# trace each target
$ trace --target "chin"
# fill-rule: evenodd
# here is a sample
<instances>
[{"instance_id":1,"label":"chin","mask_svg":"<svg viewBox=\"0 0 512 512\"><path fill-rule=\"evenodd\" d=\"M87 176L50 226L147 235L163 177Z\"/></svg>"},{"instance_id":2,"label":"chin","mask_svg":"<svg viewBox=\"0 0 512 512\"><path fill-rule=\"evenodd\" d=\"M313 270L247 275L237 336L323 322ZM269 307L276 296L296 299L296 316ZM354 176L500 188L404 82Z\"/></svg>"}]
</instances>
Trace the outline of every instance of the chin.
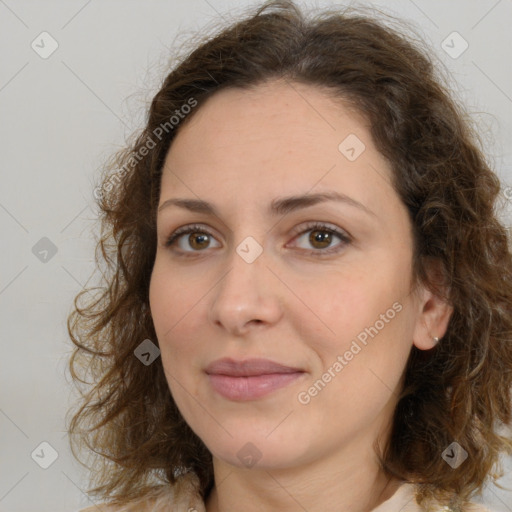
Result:
<instances>
[{"instance_id":1,"label":"chin","mask_svg":"<svg viewBox=\"0 0 512 512\"><path fill-rule=\"evenodd\" d=\"M218 439L211 439L211 435L201 438L213 456L227 464L241 468L254 469L279 469L290 468L307 459L307 448L311 446L312 442L283 430L278 436L275 431L269 435L272 429L265 429L264 435L246 426L243 430L233 431L233 437L222 436L222 440Z\"/></svg>"}]
</instances>

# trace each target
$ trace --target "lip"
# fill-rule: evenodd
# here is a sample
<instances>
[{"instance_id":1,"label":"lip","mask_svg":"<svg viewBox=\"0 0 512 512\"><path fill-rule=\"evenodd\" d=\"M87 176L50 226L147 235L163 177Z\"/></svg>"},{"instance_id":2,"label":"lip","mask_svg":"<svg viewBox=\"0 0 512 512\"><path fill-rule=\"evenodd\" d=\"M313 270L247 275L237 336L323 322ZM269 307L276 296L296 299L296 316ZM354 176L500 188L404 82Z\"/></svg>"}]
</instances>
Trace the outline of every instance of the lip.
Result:
<instances>
[{"instance_id":1,"label":"lip","mask_svg":"<svg viewBox=\"0 0 512 512\"><path fill-rule=\"evenodd\" d=\"M240 361L229 358L223 358L210 363L204 371L208 374L225 375L234 377L238 377L242 376L246 377L270 374L286 374L299 372L303 372L302 369L288 366L277 363L268 359L258 358L254 358Z\"/></svg>"},{"instance_id":2,"label":"lip","mask_svg":"<svg viewBox=\"0 0 512 512\"><path fill-rule=\"evenodd\" d=\"M236 401L245 401L258 399L288 385L306 373L301 369L283 365L267 359L251 359L243 361L238 361L228 358L224 358L215 361L206 367L205 371L214 390L225 398Z\"/></svg>"}]
</instances>

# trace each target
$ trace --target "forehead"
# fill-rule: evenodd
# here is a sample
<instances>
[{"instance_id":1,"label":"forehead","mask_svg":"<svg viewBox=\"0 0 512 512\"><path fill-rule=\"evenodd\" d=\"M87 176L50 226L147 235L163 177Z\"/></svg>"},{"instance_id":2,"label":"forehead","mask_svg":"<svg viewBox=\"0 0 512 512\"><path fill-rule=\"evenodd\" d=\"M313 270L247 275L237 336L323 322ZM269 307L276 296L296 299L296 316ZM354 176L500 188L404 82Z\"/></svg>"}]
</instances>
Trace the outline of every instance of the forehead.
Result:
<instances>
[{"instance_id":1,"label":"forehead","mask_svg":"<svg viewBox=\"0 0 512 512\"><path fill-rule=\"evenodd\" d=\"M206 151L220 158L228 149L232 156L238 146L242 155L249 146L260 144L262 148L281 148L288 153L300 150L299 142L308 143L308 150L329 148L338 151L338 139L342 136L357 132L367 145L371 145L365 119L350 103L333 97L327 93L327 89L314 86L279 80L261 84L250 89L230 88L214 93L192 116L180 130L173 144L176 158L189 151L191 144L195 144L196 158ZM188 154L186 159L190 160L194 155ZM197 143L199 137L202 141L198 147Z\"/></svg>"},{"instance_id":2,"label":"forehead","mask_svg":"<svg viewBox=\"0 0 512 512\"><path fill-rule=\"evenodd\" d=\"M379 203L381 194L390 194L390 169L386 160L375 148L365 118L349 104L335 99L319 87L283 81L276 81L257 86L249 90L237 88L224 89L211 96L180 129L167 155L162 178L162 190L177 190L191 192L203 198L213 191L218 195L233 196L264 200L282 193L301 193L334 189L344 193L351 193L362 202Z\"/></svg>"}]
</instances>

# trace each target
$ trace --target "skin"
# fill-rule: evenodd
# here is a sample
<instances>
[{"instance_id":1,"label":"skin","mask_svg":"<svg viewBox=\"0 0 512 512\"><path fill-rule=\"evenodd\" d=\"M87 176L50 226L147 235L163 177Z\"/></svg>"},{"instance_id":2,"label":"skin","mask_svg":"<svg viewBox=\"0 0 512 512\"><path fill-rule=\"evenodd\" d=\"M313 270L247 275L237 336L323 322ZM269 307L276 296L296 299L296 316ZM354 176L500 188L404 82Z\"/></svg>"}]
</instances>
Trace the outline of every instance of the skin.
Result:
<instances>
[{"instance_id":1,"label":"skin","mask_svg":"<svg viewBox=\"0 0 512 512\"><path fill-rule=\"evenodd\" d=\"M399 483L388 479L379 468L374 451L375 441L386 442L408 355L413 345L425 350L434 347L433 336L444 336L452 309L423 287L412 290L412 232L407 210L390 184L391 168L373 144L366 121L354 109L333 100L321 88L273 80L250 91L230 88L216 93L183 124L168 153L162 176L160 205L172 198L202 199L214 205L219 215L192 212L174 205L163 207L157 217L158 247L150 285L150 304L168 384L183 417L212 453L216 485L206 500L207 512L292 510L368 512L390 497ZM261 357L304 370L304 374L291 384L255 401L230 401L214 391L203 369L221 356L242 359ZM398 301L402 309L348 362L306 405L298 400L299 393L306 391L348 350L358 334L371 326ZM272 198L329 191L338 191L363 204L373 215L347 203L328 201L277 216L267 213ZM305 223L318 221L351 236L348 244L333 234L330 245L316 242ZM175 246L165 247L166 239L179 227L197 223L214 235L198 240L198 234L184 234ZM356 134L367 148L352 162L337 147L350 134ZM250 235L264 251L250 264L235 250ZM237 454L249 441L258 449L257 464L248 468ZM318 254L334 247L339 250L323 257Z\"/></svg>"}]
</instances>

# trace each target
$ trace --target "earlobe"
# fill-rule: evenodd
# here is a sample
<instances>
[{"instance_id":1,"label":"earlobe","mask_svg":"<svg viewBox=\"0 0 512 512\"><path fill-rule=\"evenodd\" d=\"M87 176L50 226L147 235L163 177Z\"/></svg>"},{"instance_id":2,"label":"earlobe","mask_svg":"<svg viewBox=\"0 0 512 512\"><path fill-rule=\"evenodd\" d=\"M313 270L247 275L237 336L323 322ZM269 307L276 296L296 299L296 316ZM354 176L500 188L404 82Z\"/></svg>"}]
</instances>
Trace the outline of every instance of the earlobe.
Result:
<instances>
[{"instance_id":1,"label":"earlobe","mask_svg":"<svg viewBox=\"0 0 512 512\"><path fill-rule=\"evenodd\" d=\"M428 290L424 290L422 301L419 305L420 309L413 337L413 342L416 347L421 350L429 350L435 347L445 334L453 311L453 307L440 297Z\"/></svg>"}]
</instances>

